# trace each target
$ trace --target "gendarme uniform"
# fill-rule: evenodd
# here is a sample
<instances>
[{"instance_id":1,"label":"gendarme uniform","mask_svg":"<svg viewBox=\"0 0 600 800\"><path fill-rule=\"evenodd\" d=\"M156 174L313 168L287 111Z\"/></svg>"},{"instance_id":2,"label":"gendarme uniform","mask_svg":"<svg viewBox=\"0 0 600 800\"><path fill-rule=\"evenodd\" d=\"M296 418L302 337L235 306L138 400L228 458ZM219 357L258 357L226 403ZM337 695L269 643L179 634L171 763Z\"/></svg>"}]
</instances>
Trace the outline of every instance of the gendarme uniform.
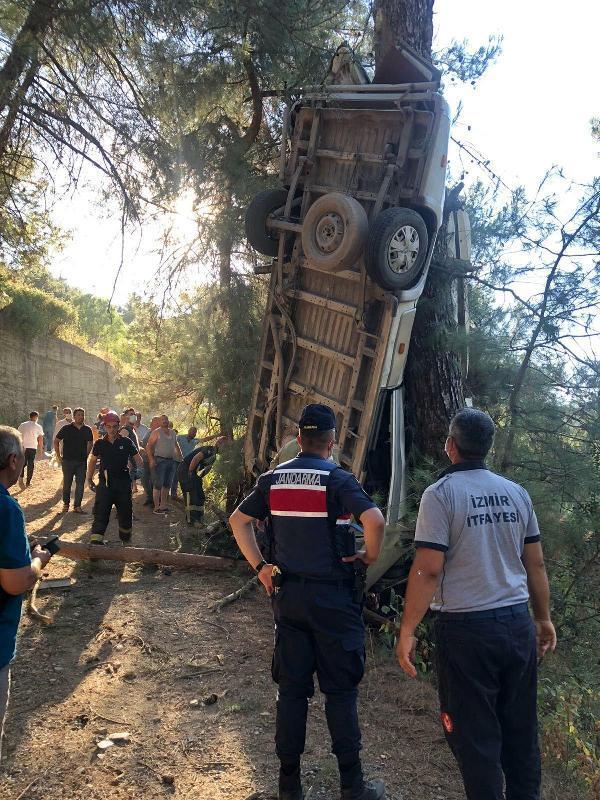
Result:
<instances>
[{"instance_id":1,"label":"gendarme uniform","mask_svg":"<svg viewBox=\"0 0 600 800\"><path fill-rule=\"evenodd\" d=\"M92 454L99 459L99 482L97 486L93 511L93 518L91 543L102 543L104 534L108 525L113 504L116 507L120 539L125 542L131 538L132 528L132 489L128 461L138 453L138 449L131 439L118 435L113 443L106 435L94 443Z\"/></svg>"},{"instance_id":2,"label":"gendarme uniform","mask_svg":"<svg viewBox=\"0 0 600 800\"><path fill-rule=\"evenodd\" d=\"M531 499L523 487L488 470L482 461L466 461L447 468L438 481L426 489L420 503L414 545L445 552L445 564L431 607L437 613L435 623L441 717L446 738L460 767L468 800L502 800L506 778L506 797L515 800L538 800L541 774L537 732L536 699L536 676L537 664L535 628L528 611L527 575L521 558L525 544L539 541L540 534Z\"/></svg>"},{"instance_id":3,"label":"gendarme uniform","mask_svg":"<svg viewBox=\"0 0 600 800\"><path fill-rule=\"evenodd\" d=\"M282 586L273 597L275 625L275 644L271 674L278 687L275 742L282 766L297 764L304 749L308 700L314 693L313 675L316 671L320 689L326 696L325 711L334 751L341 766L353 764L360 770L359 754L361 738L357 714L357 688L364 674L365 655L361 600L354 596L354 567L341 561L342 556L355 553L354 536L349 526L351 515L358 516L375 505L361 487L355 477L331 461L307 452L300 452L296 457L261 475L253 491L238 507L243 513L260 520L269 519L272 530L273 561L283 573ZM329 408L315 404L306 407L299 424L301 429L329 430L335 427L335 417Z\"/></svg>"}]
</instances>

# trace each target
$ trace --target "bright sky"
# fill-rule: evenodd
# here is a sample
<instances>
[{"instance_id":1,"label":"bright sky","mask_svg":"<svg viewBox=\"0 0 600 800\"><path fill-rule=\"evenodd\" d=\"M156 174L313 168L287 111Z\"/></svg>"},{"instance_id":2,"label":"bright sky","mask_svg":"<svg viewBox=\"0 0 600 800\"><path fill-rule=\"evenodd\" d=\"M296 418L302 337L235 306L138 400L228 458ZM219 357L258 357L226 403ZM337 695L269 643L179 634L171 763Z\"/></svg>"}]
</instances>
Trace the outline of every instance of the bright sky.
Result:
<instances>
[{"instance_id":1,"label":"bright sky","mask_svg":"<svg viewBox=\"0 0 600 800\"><path fill-rule=\"evenodd\" d=\"M453 39L468 39L473 46L486 43L490 33L503 35L503 52L475 87L448 88L446 95L454 111L461 100L464 111L452 134L484 155L496 173L510 186L524 185L533 191L546 170L553 165L560 165L571 179L586 181L598 172L598 145L590 136L590 118L600 114L600 94L597 87L596 70L597 35L600 28L600 4L591 0L570 0L568 7L553 0L505 0L500 4L481 0L435 0L436 47L442 48ZM122 256L119 215L112 218L96 210L97 191L92 188L85 192L79 191L75 200L65 200L56 206L55 222L73 231L72 241L56 259L53 271L83 290L108 297ZM124 265L116 287L115 303L123 303L132 291L143 293L154 285L153 277L158 266L156 226L127 235ZM189 198L179 204L175 218L183 239L193 234L195 223ZM482 174L463 156L468 181ZM452 167L461 169L459 151L450 151ZM200 263L197 277L207 273Z\"/></svg>"}]
</instances>

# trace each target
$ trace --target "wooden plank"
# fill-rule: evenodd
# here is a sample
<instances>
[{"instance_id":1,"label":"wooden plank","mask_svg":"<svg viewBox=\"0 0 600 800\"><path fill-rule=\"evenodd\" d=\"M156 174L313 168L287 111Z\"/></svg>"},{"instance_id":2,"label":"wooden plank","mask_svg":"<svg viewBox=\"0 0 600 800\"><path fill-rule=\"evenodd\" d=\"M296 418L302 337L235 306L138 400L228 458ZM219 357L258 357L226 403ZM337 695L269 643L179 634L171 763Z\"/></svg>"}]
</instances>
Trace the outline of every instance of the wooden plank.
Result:
<instances>
[{"instance_id":1,"label":"wooden plank","mask_svg":"<svg viewBox=\"0 0 600 800\"><path fill-rule=\"evenodd\" d=\"M391 301L388 297L386 310L383 315L380 337L381 345L378 349L377 356L372 363L370 382L363 401L366 408L374 408L377 395L380 389L379 384L387 347L383 344L388 342L391 325L393 320L390 308ZM367 437L371 420L370 415L362 414L360 419L358 432L362 437L357 444L354 453L352 471L359 480L364 480L364 461L368 442Z\"/></svg>"},{"instance_id":2,"label":"wooden plank","mask_svg":"<svg viewBox=\"0 0 600 800\"><path fill-rule=\"evenodd\" d=\"M311 402L318 402L329 406L337 413L344 413L344 406L336 400L328 395L319 392L312 387L307 386L297 381L292 380L289 384L288 389L294 393L303 396L311 397Z\"/></svg>"},{"instance_id":3,"label":"wooden plank","mask_svg":"<svg viewBox=\"0 0 600 800\"><path fill-rule=\"evenodd\" d=\"M379 155L374 153L350 152L337 151L332 149L318 148L316 152L317 157L328 158L341 161L357 161L367 163L381 164L386 162L387 157L383 155Z\"/></svg>"},{"instance_id":4,"label":"wooden plank","mask_svg":"<svg viewBox=\"0 0 600 800\"><path fill-rule=\"evenodd\" d=\"M356 283L361 280L361 273L349 270L344 270L335 273L336 282L341 279ZM303 269L310 270L324 274L331 275L331 271L327 269L320 269L313 265L308 263L304 257L300 261L300 265Z\"/></svg>"},{"instance_id":5,"label":"wooden plank","mask_svg":"<svg viewBox=\"0 0 600 800\"><path fill-rule=\"evenodd\" d=\"M350 367L354 367L355 359L353 356L339 352L313 341L297 335L296 340L298 347L317 353L327 358ZM289 340L291 337L287 331L282 335L282 339Z\"/></svg>"},{"instance_id":6,"label":"wooden plank","mask_svg":"<svg viewBox=\"0 0 600 800\"><path fill-rule=\"evenodd\" d=\"M354 318L357 310L355 306L343 302L335 301L317 294L298 289L293 289L284 292L290 297L304 301L323 308Z\"/></svg>"},{"instance_id":7,"label":"wooden plank","mask_svg":"<svg viewBox=\"0 0 600 800\"><path fill-rule=\"evenodd\" d=\"M357 353L353 366L351 379L346 398L345 411L343 418L343 422L339 434L339 443L340 451L343 451L346 437L352 432L349 430L350 412L350 408L355 394L362 363L362 359L365 349L365 335L361 333L358 344Z\"/></svg>"}]
</instances>

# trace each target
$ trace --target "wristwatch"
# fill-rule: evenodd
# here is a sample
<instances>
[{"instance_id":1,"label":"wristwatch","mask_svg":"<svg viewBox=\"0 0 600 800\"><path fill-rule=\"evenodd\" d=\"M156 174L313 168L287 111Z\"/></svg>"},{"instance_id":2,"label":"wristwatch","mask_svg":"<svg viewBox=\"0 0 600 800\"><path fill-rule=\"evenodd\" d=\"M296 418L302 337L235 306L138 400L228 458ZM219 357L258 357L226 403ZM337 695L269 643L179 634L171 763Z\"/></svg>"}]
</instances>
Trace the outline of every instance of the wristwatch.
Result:
<instances>
[{"instance_id":1,"label":"wristwatch","mask_svg":"<svg viewBox=\"0 0 600 800\"><path fill-rule=\"evenodd\" d=\"M263 567L267 565L268 562L263 559L254 567L256 574L259 574Z\"/></svg>"}]
</instances>

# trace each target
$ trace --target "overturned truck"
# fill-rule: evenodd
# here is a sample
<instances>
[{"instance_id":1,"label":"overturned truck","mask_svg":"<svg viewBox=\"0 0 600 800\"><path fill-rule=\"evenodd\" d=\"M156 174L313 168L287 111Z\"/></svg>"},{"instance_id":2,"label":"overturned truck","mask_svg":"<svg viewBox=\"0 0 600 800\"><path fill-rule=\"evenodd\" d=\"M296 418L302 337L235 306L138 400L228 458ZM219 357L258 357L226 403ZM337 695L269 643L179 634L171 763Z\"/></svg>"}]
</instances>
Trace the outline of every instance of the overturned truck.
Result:
<instances>
[{"instance_id":1,"label":"overturned truck","mask_svg":"<svg viewBox=\"0 0 600 800\"><path fill-rule=\"evenodd\" d=\"M268 469L272 457L295 435L302 406L310 402L327 403L336 413L340 465L353 473L386 511L386 539L380 560L369 569L368 584L373 585L402 555L407 544L401 521L406 489L403 376L417 301L423 289L442 217L450 123L448 106L439 92L440 72L402 43L388 54L372 83L342 48L336 56L339 67L326 85L306 88L289 100L284 117L280 165L281 188L260 192L246 212L246 238L257 251L273 259L262 270L271 274L268 299L244 451L246 472L253 477ZM345 75L359 83L337 83Z\"/></svg>"}]
</instances>

